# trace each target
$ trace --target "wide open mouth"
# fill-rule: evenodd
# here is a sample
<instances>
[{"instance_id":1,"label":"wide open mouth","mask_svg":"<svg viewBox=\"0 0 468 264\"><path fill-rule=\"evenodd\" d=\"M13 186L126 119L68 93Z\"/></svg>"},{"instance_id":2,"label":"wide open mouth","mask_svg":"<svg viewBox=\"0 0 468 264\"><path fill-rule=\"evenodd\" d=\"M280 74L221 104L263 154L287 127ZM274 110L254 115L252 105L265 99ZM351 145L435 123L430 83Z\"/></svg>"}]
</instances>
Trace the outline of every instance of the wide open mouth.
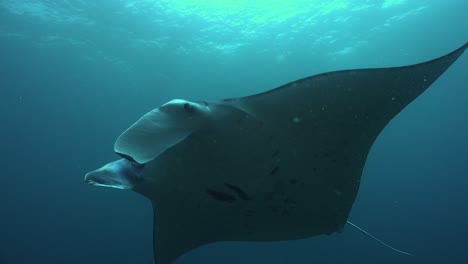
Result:
<instances>
[{"instance_id":1,"label":"wide open mouth","mask_svg":"<svg viewBox=\"0 0 468 264\"><path fill-rule=\"evenodd\" d=\"M125 159L122 159L109 163L98 169L90 172L86 174L84 178L85 182L93 186L107 187L119 189L131 189L142 180L140 176L142 170L145 165L140 165L132 161Z\"/></svg>"},{"instance_id":2,"label":"wide open mouth","mask_svg":"<svg viewBox=\"0 0 468 264\"><path fill-rule=\"evenodd\" d=\"M88 173L85 176L85 182L93 186L106 187L114 188L119 189L131 189L133 186L128 185L121 181L116 181L111 178L103 177L103 175L96 170Z\"/></svg>"}]
</instances>

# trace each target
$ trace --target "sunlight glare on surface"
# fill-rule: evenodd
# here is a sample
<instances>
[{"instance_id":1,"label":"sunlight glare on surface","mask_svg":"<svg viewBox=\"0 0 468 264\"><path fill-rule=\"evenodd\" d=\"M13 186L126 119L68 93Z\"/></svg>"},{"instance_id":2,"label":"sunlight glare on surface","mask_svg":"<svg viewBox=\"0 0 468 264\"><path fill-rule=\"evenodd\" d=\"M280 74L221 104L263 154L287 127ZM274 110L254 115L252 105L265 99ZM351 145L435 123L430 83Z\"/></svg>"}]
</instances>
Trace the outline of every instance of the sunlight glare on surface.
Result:
<instances>
[{"instance_id":1,"label":"sunlight glare on surface","mask_svg":"<svg viewBox=\"0 0 468 264\"><path fill-rule=\"evenodd\" d=\"M256 24L275 23L281 23L293 17L306 14L313 17L326 14L346 8L350 5L350 1L340 0L325 1L319 0L277 0L273 1L265 0L225 0L221 1L217 0L162 0L166 6L179 14L183 16L198 16L207 21L218 21L225 20L227 16L228 18L237 17L237 19Z\"/></svg>"}]
</instances>

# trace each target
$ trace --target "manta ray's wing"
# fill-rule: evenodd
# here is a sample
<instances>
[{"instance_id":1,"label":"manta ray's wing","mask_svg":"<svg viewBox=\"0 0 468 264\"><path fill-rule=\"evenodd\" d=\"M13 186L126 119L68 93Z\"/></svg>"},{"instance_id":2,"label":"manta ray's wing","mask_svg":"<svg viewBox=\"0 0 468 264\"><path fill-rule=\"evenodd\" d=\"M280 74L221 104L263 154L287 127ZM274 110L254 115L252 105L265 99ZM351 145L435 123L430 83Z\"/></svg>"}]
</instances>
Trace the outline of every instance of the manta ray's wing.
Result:
<instances>
[{"instance_id":1,"label":"manta ray's wing","mask_svg":"<svg viewBox=\"0 0 468 264\"><path fill-rule=\"evenodd\" d=\"M190 134L147 163L143 171L145 182L133 189L151 199L155 210L154 240L156 264L167 264L191 249L210 242L231 240L250 241L266 241L296 239L340 231L345 224L358 190L362 171L371 145L388 122L435 81L467 48L466 44L454 52L432 61L405 67L340 71L322 74L296 81L265 93L208 104L206 112L210 121L192 130ZM139 145L137 149L152 151L141 141L133 141L132 135L128 141ZM134 147L131 143L121 150L123 155Z\"/></svg>"},{"instance_id":2,"label":"manta ray's wing","mask_svg":"<svg viewBox=\"0 0 468 264\"><path fill-rule=\"evenodd\" d=\"M444 56L425 62L408 66L399 67L347 70L324 73L298 80L263 93L240 98L226 99L225 101L263 120L274 120L288 125L292 122L310 124L324 121L345 124L368 124L369 134L375 137L393 117L397 115L401 110L423 92L458 59L468 47L466 42L463 46ZM325 129L330 129L328 124ZM362 127L354 126L361 130Z\"/></svg>"}]
</instances>

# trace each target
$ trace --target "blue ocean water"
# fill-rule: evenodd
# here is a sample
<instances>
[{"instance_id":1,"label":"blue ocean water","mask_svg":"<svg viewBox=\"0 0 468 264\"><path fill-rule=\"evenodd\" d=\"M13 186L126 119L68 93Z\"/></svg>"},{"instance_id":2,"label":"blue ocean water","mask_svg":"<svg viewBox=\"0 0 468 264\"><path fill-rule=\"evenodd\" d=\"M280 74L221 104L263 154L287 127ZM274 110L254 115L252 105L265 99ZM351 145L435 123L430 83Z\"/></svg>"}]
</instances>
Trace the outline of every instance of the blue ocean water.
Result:
<instances>
[{"instance_id":1,"label":"blue ocean water","mask_svg":"<svg viewBox=\"0 0 468 264\"><path fill-rule=\"evenodd\" d=\"M0 0L0 133L1 145L0 264L35 263L152 263L152 208L146 199L130 191L91 187L83 182L83 174L119 157L112 152L115 138L141 115L171 99L207 100L248 95L268 90L296 79L327 71L355 68L405 65L432 59L457 48L468 40L468 2L464 0L298 1L221 1L145 0L93 1L89 0L47 1ZM343 233L295 241L264 243L243 243L225 242L208 245L183 255L176 263L468 263L468 54L464 54L442 77L392 121L377 139L368 157L359 193L349 219L389 243L414 254L412 258L390 251L347 225Z\"/></svg>"}]
</instances>

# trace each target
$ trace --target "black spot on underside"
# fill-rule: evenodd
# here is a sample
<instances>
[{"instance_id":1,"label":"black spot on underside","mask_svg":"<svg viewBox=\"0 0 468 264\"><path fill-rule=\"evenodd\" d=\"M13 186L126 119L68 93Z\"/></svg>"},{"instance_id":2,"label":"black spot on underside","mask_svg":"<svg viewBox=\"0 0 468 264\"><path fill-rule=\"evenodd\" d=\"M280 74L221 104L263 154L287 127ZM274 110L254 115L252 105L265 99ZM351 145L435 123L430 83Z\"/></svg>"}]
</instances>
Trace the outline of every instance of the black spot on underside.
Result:
<instances>
[{"instance_id":1,"label":"black spot on underside","mask_svg":"<svg viewBox=\"0 0 468 264\"><path fill-rule=\"evenodd\" d=\"M239 187L235 185L228 183L224 183L225 186L236 193L237 196L243 200L250 200L250 198L248 194L243 190Z\"/></svg>"},{"instance_id":2,"label":"black spot on underside","mask_svg":"<svg viewBox=\"0 0 468 264\"><path fill-rule=\"evenodd\" d=\"M234 196L226 193L210 189L205 189L205 192L211 196L214 199L218 201L229 203L231 203L235 201L236 199Z\"/></svg>"}]
</instances>

